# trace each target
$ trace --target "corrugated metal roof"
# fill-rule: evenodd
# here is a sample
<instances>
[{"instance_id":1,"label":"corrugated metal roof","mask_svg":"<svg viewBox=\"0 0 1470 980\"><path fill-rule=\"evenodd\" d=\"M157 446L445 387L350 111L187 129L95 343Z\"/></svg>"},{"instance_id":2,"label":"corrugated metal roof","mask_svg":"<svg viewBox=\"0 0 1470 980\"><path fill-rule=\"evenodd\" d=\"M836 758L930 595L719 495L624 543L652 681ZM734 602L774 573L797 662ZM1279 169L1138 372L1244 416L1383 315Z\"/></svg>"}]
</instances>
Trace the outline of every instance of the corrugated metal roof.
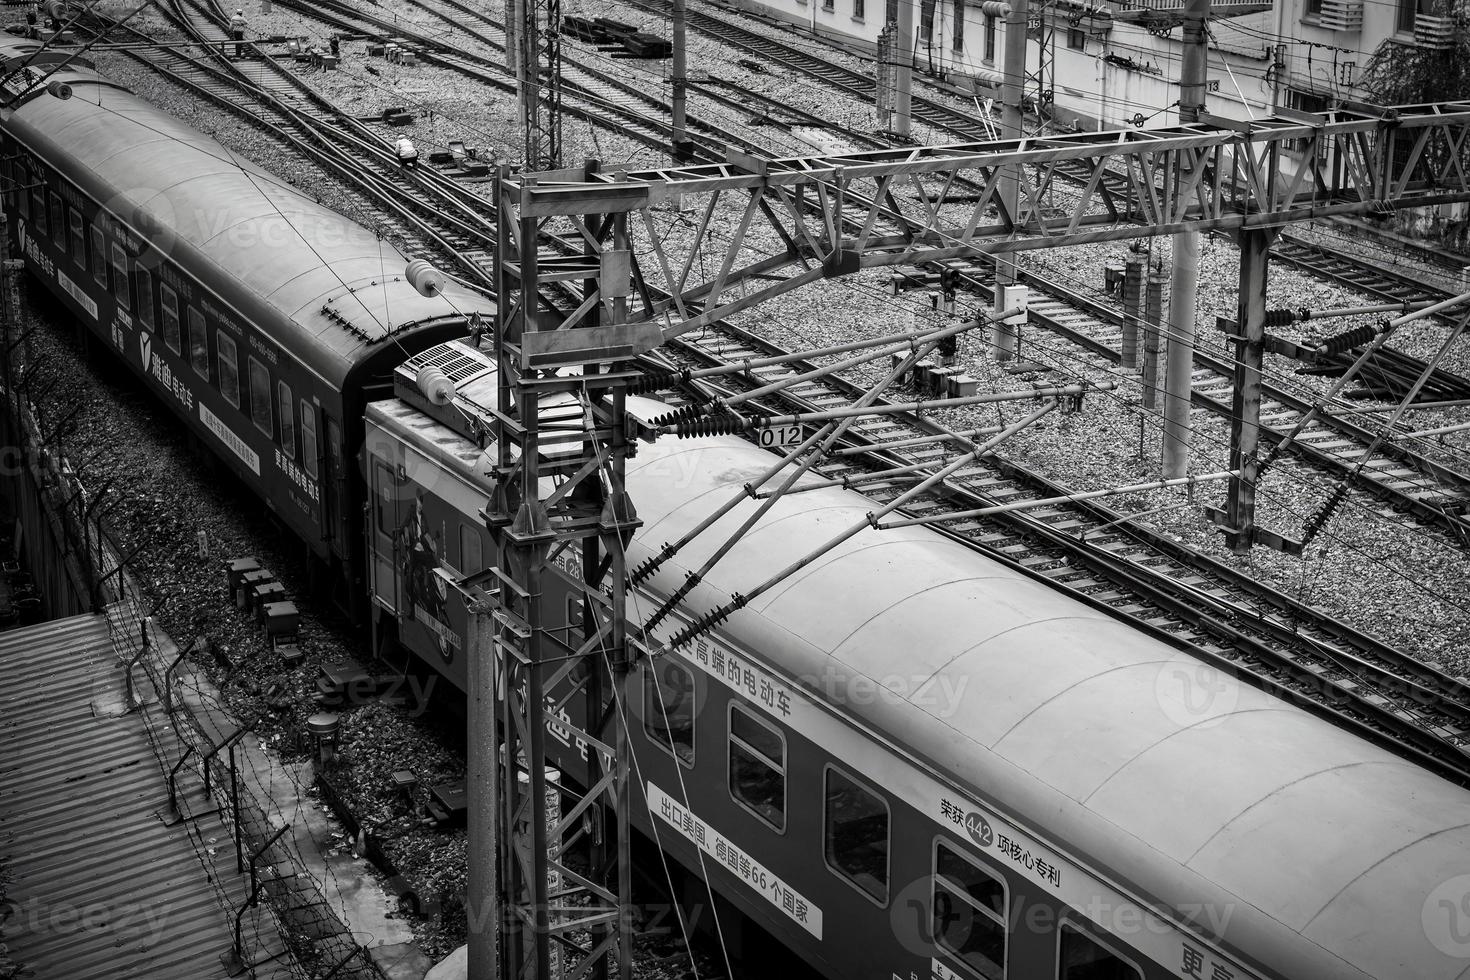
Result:
<instances>
[{"instance_id":1,"label":"corrugated metal roof","mask_svg":"<svg viewBox=\"0 0 1470 980\"><path fill-rule=\"evenodd\" d=\"M195 980L227 976L219 956L231 945L233 917L222 907L220 889L238 906L246 885L235 872L228 834L212 815L200 817L200 833L220 841L221 868L196 852L185 823L167 827L157 814L168 802L165 780L148 735L148 714L124 711L123 670L113 651L105 617L84 615L0 634L0 863L10 879L7 901L0 908L0 934L31 977L61 980L132 978ZM253 922L250 940L279 953L280 941L269 928L262 937ZM160 714L152 722L160 735L172 737ZM256 978L285 972L274 964ZM249 955L261 958L259 945Z\"/></svg>"}]
</instances>

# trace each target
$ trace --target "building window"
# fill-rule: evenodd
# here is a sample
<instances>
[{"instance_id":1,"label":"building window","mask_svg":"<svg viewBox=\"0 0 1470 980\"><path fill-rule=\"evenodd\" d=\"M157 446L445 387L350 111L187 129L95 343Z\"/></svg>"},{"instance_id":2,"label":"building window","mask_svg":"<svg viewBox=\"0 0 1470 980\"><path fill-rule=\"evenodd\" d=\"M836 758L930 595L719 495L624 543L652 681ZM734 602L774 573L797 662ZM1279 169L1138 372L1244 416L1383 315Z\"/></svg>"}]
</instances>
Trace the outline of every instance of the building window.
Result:
<instances>
[{"instance_id":1,"label":"building window","mask_svg":"<svg viewBox=\"0 0 1470 980\"><path fill-rule=\"evenodd\" d=\"M302 444L302 463L312 480L318 478L318 450L315 415L312 406L306 399L302 399L300 403L301 440Z\"/></svg>"},{"instance_id":2,"label":"building window","mask_svg":"<svg viewBox=\"0 0 1470 980\"><path fill-rule=\"evenodd\" d=\"M681 763L692 766L694 762L695 681L692 671L667 656L648 664L645 672L643 725L646 733L651 740L672 752Z\"/></svg>"},{"instance_id":3,"label":"building window","mask_svg":"<svg viewBox=\"0 0 1470 980\"><path fill-rule=\"evenodd\" d=\"M785 740L780 731L733 701L730 706L729 749L729 786L732 797L778 831L784 829L785 797Z\"/></svg>"},{"instance_id":4,"label":"building window","mask_svg":"<svg viewBox=\"0 0 1470 980\"><path fill-rule=\"evenodd\" d=\"M99 226L93 225L90 232L91 244L91 264L94 280L106 289L108 285L107 276L107 255L105 238Z\"/></svg>"},{"instance_id":5,"label":"building window","mask_svg":"<svg viewBox=\"0 0 1470 980\"><path fill-rule=\"evenodd\" d=\"M1003 883L960 852L941 841L936 843L933 885L933 928L936 943L986 980L1000 980L1004 977L1006 953L1006 897Z\"/></svg>"},{"instance_id":6,"label":"building window","mask_svg":"<svg viewBox=\"0 0 1470 980\"><path fill-rule=\"evenodd\" d=\"M1058 960L1058 980L1142 980L1142 973L1137 967L1124 960L1067 922L1063 922L1060 929L1060 950Z\"/></svg>"},{"instance_id":7,"label":"building window","mask_svg":"<svg viewBox=\"0 0 1470 980\"><path fill-rule=\"evenodd\" d=\"M54 236L55 243L64 250L66 246L66 223L65 206L57 193L49 192L51 232Z\"/></svg>"},{"instance_id":8,"label":"building window","mask_svg":"<svg viewBox=\"0 0 1470 980\"><path fill-rule=\"evenodd\" d=\"M267 368L253 356L248 358L248 365L251 417L256 427L269 437L273 430L273 418L270 377Z\"/></svg>"},{"instance_id":9,"label":"building window","mask_svg":"<svg viewBox=\"0 0 1470 980\"><path fill-rule=\"evenodd\" d=\"M1398 0L1396 29L1400 32L1412 33L1415 26L1420 0Z\"/></svg>"},{"instance_id":10,"label":"building window","mask_svg":"<svg viewBox=\"0 0 1470 980\"><path fill-rule=\"evenodd\" d=\"M478 529L462 522L459 529L460 544L460 571L462 575L470 575L483 570L483 563L482 540Z\"/></svg>"},{"instance_id":11,"label":"building window","mask_svg":"<svg viewBox=\"0 0 1470 980\"><path fill-rule=\"evenodd\" d=\"M207 331L205 321L201 313L193 307L186 307L188 327L190 361L195 373L206 380L210 378Z\"/></svg>"},{"instance_id":12,"label":"building window","mask_svg":"<svg viewBox=\"0 0 1470 980\"><path fill-rule=\"evenodd\" d=\"M865 18L865 4L864 0L853 0L853 15L854 19L861 20Z\"/></svg>"},{"instance_id":13,"label":"building window","mask_svg":"<svg viewBox=\"0 0 1470 980\"><path fill-rule=\"evenodd\" d=\"M218 331L216 338L219 389L228 403L237 408L240 406L237 345L234 339L222 331Z\"/></svg>"},{"instance_id":14,"label":"building window","mask_svg":"<svg viewBox=\"0 0 1470 980\"><path fill-rule=\"evenodd\" d=\"M1305 15L1309 17L1316 17L1320 16L1322 7L1322 0L1306 0L1305 11Z\"/></svg>"},{"instance_id":15,"label":"building window","mask_svg":"<svg viewBox=\"0 0 1470 980\"><path fill-rule=\"evenodd\" d=\"M146 269L140 267L135 270L137 293L137 313L140 324L147 329L152 329L155 325L151 273Z\"/></svg>"},{"instance_id":16,"label":"building window","mask_svg":"<svg viewBox=\"0 0 1470 980\"><path fill-rule=\"evenodd\" d=\"M824 11L831 11L835 10L835 0L823 0L822 6Z\"/></svg>"},{"instance_id":17,"label":"building window","mask_svg":"<svg viewBox=\"0 0 1470 980\"><path fill-rule=\"evenodd\" d=\"M932 45L933 41L934 29L936 0L920 0L920 37L926 45Z\"/></svg>"},{"instance_id":18,"label":"building window","mask_svg":"<svg viewBox=\"0 0 1470 980\"><path fill-rule=\"evenodd\" d=\"M963 51L965 13L964 0L954 0L954 16L952 46L954 53Z\"/></svg>"},{"instance_id":19,"label":"building window","mask_svg":"<svg viewBox=\"0 0 1470 980\"><path fill-rule=\"evenodd\" d=\"M836 768L828 767L825 774L824 840L826 861L831 868L879 903L886 903L888 890L889 815L887 802Z\"/></svg>"},{"instance_id":20,"label":"building window","mask_svg":"<svg viewBox=\"0 0 1470 980\"><path fill-rule=\"evenodd\" d=\"M280 441L283 453L287 459L294 461L296 449L296 430L294 416L294 400L292 391L285 382L277 382L277 389L280 420Z\"/></svg>"},{"instance_id":21,"label":"building window","mask_svg":"<svg viewBox=\"0 0 1470 980\"><path fill-rule=\"evenodd\" d=\"M1287 94L1287 104L1289 108L1304 112L1317 113L1328 111L1330 104L1328 97L1314 93L1290 89ZM1288 140L1286 148L1291 152L1304 153L1312 144L1313 140L1309 137L1298 139ZM1322 161L1326 160L1328 140L1317 140L1317 158Z\"/></svg>"},{"instance_id":22,"label":"building window","mask_svg":"<svg viewBox=\"0 0 1470 980\"><path fill-rule=\"evenodd\" d=\"M75 209L69 209L68 220L70 230L71 250L74 261L81 270L85 271L87 267L86 240L83 218Z\"/></svg>"},{"instance_id":23,"label":"building window","mask_svg":"<svg viewBox=\"0 0 1470 980\"><path fill-rule=\"evenodd\" d=\"M885 24L897 24L899 8L898 0L886 0L885 7Z\"/></svg>"},{"instance_id":24,"label":"building window","mask_svg":"<svg viewBox=\"0 0 1470 980\"><path fill-rule=\"evenodd\" d=\"M118 305L125 310L131 310L130 281L128 274L126 255L121 246L114 244L111 249L111 254L113 270L113 292Z\"/></svg>"},{"instance_id":25,"label":"building window","mask_svg":"<svg viewBox=\"0 0 1470 980\"><path fill-rule=\"evenodd\" d=\"M173 289L166 285L160 284L161 307L162 313L162 331L166 345L176 354L181 352L180 325L177 296Z\"/></svg>"},{"instance_id":26,"label":"building window","mask_svg":"<svg viewBox=\"0 0 1470 980\"><path fill-rule=\"evenodd\" d=\"M997 15L987 14L984 20L984 60L990 63L994 62L996 54L997 28Z\"/></svg>"},{"instance_id":27,"label":"building window","mask_svg":"<svg viewBox=\"0 0 1470 980\"><path fill-rule=\"evenodd\" d=\"M1067 47L1072 50L1082 51L1085 50L1086 40L1087 35L1085 30L1079 27L1072 26L1067 29Z\"/></svg>"}]
</instances>

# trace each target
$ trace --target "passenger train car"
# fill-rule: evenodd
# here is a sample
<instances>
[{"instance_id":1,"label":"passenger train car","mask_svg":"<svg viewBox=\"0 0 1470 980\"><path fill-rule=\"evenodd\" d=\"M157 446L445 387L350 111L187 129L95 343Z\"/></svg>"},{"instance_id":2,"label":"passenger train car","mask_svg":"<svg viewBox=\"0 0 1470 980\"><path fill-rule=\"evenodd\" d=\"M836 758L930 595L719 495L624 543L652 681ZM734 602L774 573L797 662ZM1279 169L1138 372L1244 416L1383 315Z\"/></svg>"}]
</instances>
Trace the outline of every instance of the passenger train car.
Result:
<instances>
[{"instance_id":1,"label":"passenger train car","mask_svg":"<svg viewBox=\"0 0 1470 980\"><path fill-rule=\"evenodd\" d=\"M344 605L360 595L362 484L355 471L365 403L385 392L391 367L432 342L464 334L469 313L494 310L487 298L452 285L442 295L427 299L404 279L408 259L378 237L91 70L82 60L54 75L73 95L61 100L38 86L12 106L0 132L0 179L16 242L30 271L51 289L87 330L112 348L306 544ZM7 39L0 50L7 71L37 55L38 43Z\"/></svg>"},{"instance_id":2,"label":"passenger train car","mask_svg":"<svg viewBox=\"0 0 1470 980\"><path fill-rule=\"evenodd\" d=\"M730 618L717 634L638 667L624 699L637 718L631 736L643 800L633 819L685 866L829 977L925 980L1065 980L1443 978L1470 976L1470 793L1291 705L1202 667L1188 655L926 528L862 532ZM492 488L474 421L494 399L493 364L487 355L453 340L411 359L398 369L396 398L369 404L365 452L371 476L375 605L405 625L404 641L461 685L464 602L455 587L485 559L479 515ZM768 453L729 437L655 443L629 463L629 491L645 524L628 551L631 568L692 528L771 465ZM867 516L872 501L832 487L785 496L682 604L694 616L743 593ZM758 504L748 499L683 550L629 600L635 620L655 610ZM444 559L435 588L392 566L395 528ZM459 383L455 404L437 409L416 391L417 370L432 363ZM573 775L581 769L579 746L550 738L554 762ZM553 593L546 614L576 637L575 610ZM651 418L668 408L643 400L634 409Z\"/></svg>"},{"instance_id":3,"label":"passenger train car","mask_svg":"<svg viewBox=\"0 0 1470 980\"><path fill-rule=\"evenodd\" d=\"M1266 694L1207 671L1178 650L927 529L865 530L732 616L717 633L636 667L626 692L639 777L635 825L737 909L829 977L889 980L1281 980L1470 977L1470 793ZM467 314L491 306L466 290L427 300L403 280L404 258L335 214L81 66L62 73L74 97L30 96L0 120L5 203L28 267L300 535L343 590L369 598L375 638L400 643L462 686L467 587L495 559L480 514L493 487L475 420L493 400L493 361L464 341ZM629 547L632 566L695 525L771 462L768 454L736 438L718 437L645 446L629 466L630 491L645 525ZM699 615L859 521L873 506L858 494L830 487L784 497L682 604ZM635 619L657 607L748 513L745 502L660 569L630 600ZM433 405L415 384L423 366L437 366L457 387L449 405ZM575 645L579 624L565 594L548 593L546 617ZM574 779L581 768L579 746L553 725L550 758ZM35 48L11 41L0 52L11 67ZM665 408L635 399L635 410L651 417Z\"/></svg>"}]
</instances>

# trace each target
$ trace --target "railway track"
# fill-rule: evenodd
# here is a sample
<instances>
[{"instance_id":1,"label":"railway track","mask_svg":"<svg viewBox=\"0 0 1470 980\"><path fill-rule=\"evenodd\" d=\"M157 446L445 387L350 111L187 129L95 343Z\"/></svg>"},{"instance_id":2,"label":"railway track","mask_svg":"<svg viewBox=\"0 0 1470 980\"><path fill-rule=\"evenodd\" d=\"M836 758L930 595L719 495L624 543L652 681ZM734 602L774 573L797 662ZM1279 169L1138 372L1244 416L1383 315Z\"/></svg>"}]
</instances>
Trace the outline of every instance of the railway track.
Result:
<instances>
[{"instance_id":1,"label":"railway track","mask_svg":"<svg viewBox=\"0 0 1470 980\"><path fill-rule=\"evenodd\" d=\"M1470 781L1470 763L1463 748L1470 740L1470 683L1418 662L1380 642L1273 591L1166 538L1127 523L1121 515L1100 505L1076 501L1035 511L971 520L945 520L946 513L1015 500L1065 496L1068 490L1005 460L986 458L958 472L932 494L915 500L906 513L933 519L940 530L1016 568L1068 590L1086 603L1126 618L1142 630L1170 639L1201 658L1353 729L1452 779ZM878 500L891 500L968 445L928 420L911 416L888 416L861 421L843 454L822 462L819 472L830 479L856 479L879 470L915 465L916 472L865 483L863 489ZM686 362L730 364L781 350L729 324L718 324L696 339L683 338L670 351ZM764 407L769 411L809 411L853 401L862 390L837 378L803 385ZM754 373L763 383L813 366L799 363ZM448 180L423 188L452 198L463 191ZM881 446L903 438L935 438L905 449ZM241 80L239 85L260 100L271 98L266 88ZM429 213L445 215L443 199Z\"/></svg>"}]
</instances>

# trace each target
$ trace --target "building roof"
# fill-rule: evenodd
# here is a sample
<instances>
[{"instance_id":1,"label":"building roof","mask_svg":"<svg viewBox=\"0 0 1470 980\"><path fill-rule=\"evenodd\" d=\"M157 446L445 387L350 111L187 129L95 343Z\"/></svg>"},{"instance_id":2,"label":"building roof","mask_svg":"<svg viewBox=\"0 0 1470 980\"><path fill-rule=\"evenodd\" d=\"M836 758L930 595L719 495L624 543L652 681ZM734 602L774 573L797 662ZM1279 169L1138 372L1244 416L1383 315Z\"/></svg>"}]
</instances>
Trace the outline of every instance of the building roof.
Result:
<instances>
[{"instance_id":1,"label":"building roof","mask_svg":"<svg viewBox=\"0 0 1470 980\"><path fill-rule=\"evenodd\" d=\"M0 634L0 865L8 877L6 902L0 905L0 935L30 977L75 980L126 978L201 980L227 976L219 956L231 946L233 917L221 905L221 889L238 906L246 886L235 870L228 832L209 814L198 815L198 833L219 840L220 869L196 851L187 821L167 827L158 814L169 804L165 778L148 734L149 725L172 738L161 712L125 712L123 671L113 649L105 616L83 615ZM249 956L257 960L281 952L280 938L251 930ZM258 978L289 975L278 959L254 974Z\"/></svg>"}]
</instances>

